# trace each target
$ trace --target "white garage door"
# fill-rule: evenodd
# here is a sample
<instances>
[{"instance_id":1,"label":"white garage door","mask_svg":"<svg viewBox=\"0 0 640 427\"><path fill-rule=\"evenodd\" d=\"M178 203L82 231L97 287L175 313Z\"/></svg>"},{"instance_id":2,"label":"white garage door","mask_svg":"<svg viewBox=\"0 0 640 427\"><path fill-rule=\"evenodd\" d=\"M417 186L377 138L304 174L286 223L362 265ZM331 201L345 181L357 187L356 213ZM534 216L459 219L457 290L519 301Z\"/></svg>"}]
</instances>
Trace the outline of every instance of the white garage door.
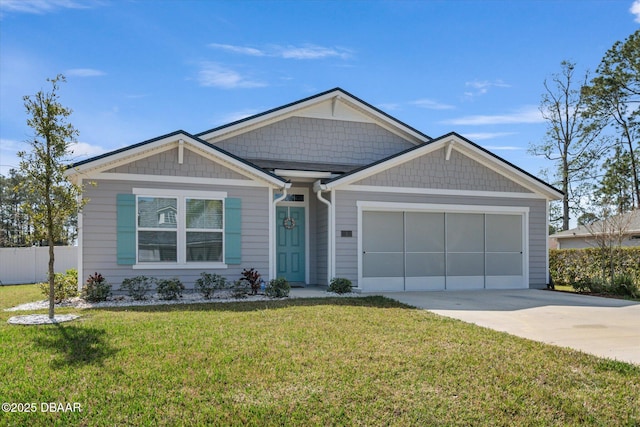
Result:
<instances>
[{"instance_id":1,"label":"white garage door","mask_svg":"<svg viewBox=\"0 0 640 427\"><path fill-rule=\"evenodd\" d=\"M366 291L391 291L465 289L501 289L526 287L525 278L525 242L524 214L445 212L383 211L363 211L362 216L362 242L361 287Z\"/></svg>"}]
</instances>

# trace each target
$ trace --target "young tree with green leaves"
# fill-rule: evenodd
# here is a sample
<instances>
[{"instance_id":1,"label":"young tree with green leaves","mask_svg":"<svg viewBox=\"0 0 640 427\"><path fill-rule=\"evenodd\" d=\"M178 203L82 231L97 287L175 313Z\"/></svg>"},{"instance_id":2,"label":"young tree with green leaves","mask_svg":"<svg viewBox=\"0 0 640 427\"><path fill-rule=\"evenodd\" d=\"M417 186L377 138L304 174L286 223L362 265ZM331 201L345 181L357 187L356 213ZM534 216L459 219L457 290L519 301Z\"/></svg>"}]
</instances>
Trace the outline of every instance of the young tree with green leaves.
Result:
<instances>
[{"instance_id":1,"label":"young tree with green leaves","mask_svg":"<svg viewBox=\"0 0 640 427\"><path fill-rule=\"evenodd\" d=\"M54 245L66 235L65 225L70 217L81 207L80 195L82 189L65 178L66 161L70 153L70 144L76 140L78 132L67 120L73 111L59 103L59 83L66 81L63 75L59 75L52 79L46 79L52 86L51 92L38 91L34 96L25 96L23 100L28 116L27 123L35 135L28 142L31 147L31 152L19 152L21 173L26 176L27 190L39 203L26 203L24 209L33 219L33 230L32 239L46 241L49 247L48 279L49 285L49 318L54 319L54 276L55 272L54 265L55 260Z\"/></svg>"},{"instance_id":2,"label":"young tree with green leaves","mask_svg":"<svg viewBox=\"0 0 640 427\"><path fill-rule=\"evenodd\" d=\"M602 129L598 122L585 120L582 113L586 104L579 88L589 80L586 72L583 82L576 82L574 76L575 64L568 61L561 61L561 74L553 74L551 81L545 80L544 85L545 90L539 108L547 124L546 136L541 143L530 145L529 152L535 155L540 155L556 163L557 184L564 193L561 213L563 230L569 229L570 214L574 211L579 211L581 192L583 185L591 180L594 169L593 165L598 160L603 149L603 142L599 135Z\"/></svg>"},{"instance_id":3,"label":"young tree with green leaves","mask_svg":"<svg viewBox=\"0 0 640 427\"><path fill-rule=\"evenodd\" d=\"M640 134L640 30L638 30L622 42L618 41L607 51L597 70L597 75L591 80L590 84L584 86L582 92L588 107L584 116L613 125L617 133L617 140L623 151L628 153L631 164L631 170L633 190L633 204L635 208L640 208L640 187L638 157Z\"/></svg>"}]
</instances>

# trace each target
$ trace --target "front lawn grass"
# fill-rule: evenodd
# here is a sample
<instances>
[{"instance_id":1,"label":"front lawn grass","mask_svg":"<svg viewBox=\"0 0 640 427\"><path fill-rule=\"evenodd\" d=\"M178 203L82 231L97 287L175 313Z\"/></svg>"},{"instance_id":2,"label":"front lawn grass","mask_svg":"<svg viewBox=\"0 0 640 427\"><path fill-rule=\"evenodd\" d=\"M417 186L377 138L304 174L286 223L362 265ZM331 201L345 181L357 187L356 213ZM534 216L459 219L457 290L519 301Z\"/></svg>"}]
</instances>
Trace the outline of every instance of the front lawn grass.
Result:
<instances>
[{"instance_id":1,"label":"front lawn grass","mask_svg":"<svg viewBox=\"0 0 640 427\"><path fill-rule=\"evenodd\" d=\"M640 367L538 343L414 309L382 297L363 297L163 306L81 311L82 319L54 326L8 326L7 318L18 313L0 311L0 394L3 402L37 403L37 413L0 413L0 425L92 425L418 425L638 425L640 421ZM80 403L83 412L41 412L41 402ZM0 306L17 298L0 287ZM59 309L62 314L79 310Z\"/></svg>"}]
</instances>

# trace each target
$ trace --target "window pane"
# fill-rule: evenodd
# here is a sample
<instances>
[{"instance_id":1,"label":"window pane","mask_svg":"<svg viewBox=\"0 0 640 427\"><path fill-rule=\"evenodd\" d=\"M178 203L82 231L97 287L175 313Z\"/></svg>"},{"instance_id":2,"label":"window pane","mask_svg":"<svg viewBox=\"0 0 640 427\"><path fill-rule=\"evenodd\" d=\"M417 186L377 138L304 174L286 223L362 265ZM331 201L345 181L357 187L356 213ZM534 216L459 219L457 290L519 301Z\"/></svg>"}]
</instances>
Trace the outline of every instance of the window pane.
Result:
<instances>
[{"instance_id":1,"label":"window pane","mask_svg":"<svg viewBox=\"0 0 640 427\"><path fill-rule=\"evenodd\" d=\"M222 200L186 199L186 214L187 228L194 229L222 229Z\"/></svg>"},{"instance_id":2,"label":"window pane","mask_svg":"<svg viewBox=\"0 0 640 427\"><path fill-rule=\"evenodd\" d=\"M218 232L187 232L187 262L222 261L222 233Z\"/></svg>"},{"instance_id":3,"label":"window pane","mask_svg":"<svg viewBox=\"0 0 640 427\"><path fill-rule=\"evenodd\" d=\"M176 228L177 224L176 218L177 212L177 199L172 198L138 197L138 226L148 228Z\"/></svg>"},{"instance_id":4,"label":"window pane","mask_svg":"<svg viewBox=\"0 0 640 427\"><path fill-rule=\"evenodd\" d=\"M141 262L150 262L177 261L177 233L173 231L138 231L138 260Z\"/></svg>"}]
</instances>

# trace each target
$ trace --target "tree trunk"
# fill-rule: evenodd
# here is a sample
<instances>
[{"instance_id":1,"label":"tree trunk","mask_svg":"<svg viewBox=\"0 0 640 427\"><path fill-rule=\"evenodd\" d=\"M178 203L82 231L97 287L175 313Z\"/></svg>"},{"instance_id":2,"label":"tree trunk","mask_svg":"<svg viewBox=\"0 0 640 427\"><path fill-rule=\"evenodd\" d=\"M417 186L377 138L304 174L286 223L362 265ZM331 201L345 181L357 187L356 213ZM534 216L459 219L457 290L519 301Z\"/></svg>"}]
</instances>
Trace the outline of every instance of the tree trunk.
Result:
<instances>
[{"instance_id":1,"label":"tree trunk","mask_svg":"<svg viewBox=\"0 0 640 427\"><path fill-rule=\"evenodd\" d=\"M49 243L49 261L48 266L49 288L49 312L48 314L50 319L54 319L55 292L55 286L54 255L54 247L53 240L51 237L48 239Z\"/></svg>"}]
</instances>

